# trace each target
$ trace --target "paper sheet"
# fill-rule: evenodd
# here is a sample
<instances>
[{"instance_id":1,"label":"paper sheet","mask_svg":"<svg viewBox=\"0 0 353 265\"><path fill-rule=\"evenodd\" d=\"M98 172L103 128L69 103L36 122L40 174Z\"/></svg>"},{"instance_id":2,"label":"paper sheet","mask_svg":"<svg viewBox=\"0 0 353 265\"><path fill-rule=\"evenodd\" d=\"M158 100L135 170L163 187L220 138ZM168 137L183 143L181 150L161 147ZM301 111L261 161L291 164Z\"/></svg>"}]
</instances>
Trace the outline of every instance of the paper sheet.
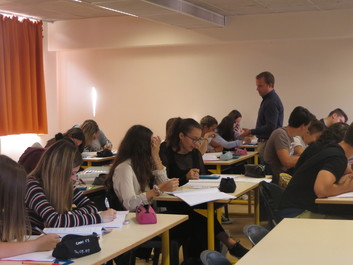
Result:
<instances>
[{"instance_id":1,"label":"paper sheet","mask_svg":"<svg viewBox=\"0 0 353 265\"><path fill-rule=\"evenodd\" d=\"M236 197L227 194L222 192L220 192L218 188L211 188L209 189L185 190L181 190L169 193L181 199L191 206L211 201L213 201L221 199L235 199Z\"/></svg>"}]
</instances>

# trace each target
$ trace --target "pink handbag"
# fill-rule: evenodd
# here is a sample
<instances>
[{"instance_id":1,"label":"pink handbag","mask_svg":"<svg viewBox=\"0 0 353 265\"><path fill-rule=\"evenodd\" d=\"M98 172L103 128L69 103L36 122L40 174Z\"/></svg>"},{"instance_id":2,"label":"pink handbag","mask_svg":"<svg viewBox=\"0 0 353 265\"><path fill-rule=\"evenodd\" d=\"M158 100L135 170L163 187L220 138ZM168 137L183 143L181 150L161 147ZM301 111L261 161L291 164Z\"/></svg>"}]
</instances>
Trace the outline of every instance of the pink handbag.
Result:
<instances>
[{"instance_id":1,"label":"pink handbag","mask_svg":"<svg viewBox=\"0 0 353 265\"><path fill-rule=\"evenodd\" d=\"M237 148L236 150L235 148L234 154L239 156L246 155L247 155L247 151L244 147L244 149Z\"/></svg>"},{"instance_id":2,"label":"pink handbag","mask_svg":"<svg viewBox=\"0 0 353 265\"><path fill-rule=\"evenodd\" d=\"M136 207L136 218L139 224L153 224L157 223L157 217L155 212L151 205L141 205Z\"/></svg>"}]
</instances>

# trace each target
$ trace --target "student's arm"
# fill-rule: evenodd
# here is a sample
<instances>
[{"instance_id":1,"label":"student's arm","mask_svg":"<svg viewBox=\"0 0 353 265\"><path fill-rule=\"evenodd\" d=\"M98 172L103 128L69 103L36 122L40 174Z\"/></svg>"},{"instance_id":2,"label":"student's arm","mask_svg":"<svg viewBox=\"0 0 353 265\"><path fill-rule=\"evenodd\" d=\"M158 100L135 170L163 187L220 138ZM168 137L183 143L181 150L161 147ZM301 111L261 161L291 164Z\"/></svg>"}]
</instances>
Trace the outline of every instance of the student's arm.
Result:
<instances>
[{"instance_id":1,"label":"student's arm","mask_svg":"<svg viewBox=\"0 0 353 265\"><path fill-rule=\"evenodd\" d=\"M300 145L298 145L294 147L294 155L300 156L304 151L304 148Z\"/></svg>"},{"instance_id":2,"label":"student's arm","mask_svg":"<svg viewBox=\"0 0 353 265\"><path fill-rule=\"evenodd\" d=\"M48 251L53 249L60 240L59 236L56 234L49 234L40 237L34 240L30 240L22 242L0 242L0 258L5 258L19 255L24 254L40 251Z\"/></svg>"},{"instance_id":3,"label":"student's arm","mask_svg":"<svg viewBox=\"0 0 353 265\"><path fill-rule=\"evenodd\" d=\"M290 156L290 154L288 150L284 149L279 149L275 151L282 165L283 166L288 169L293 168L296 164L299 158L299 156L297 155Z\"/></svg>"},{"instance_id":4,"label":"student's arm","mask_svg":"<svg viewBox=\"0 0 353 265\"><path fill-rule=\"evenodd\" d=\"M335 196L346 192L350 192L353 191L353 183L352 178L353 178L352 174L348 174L343 176L338 183L334 183L336 182L336 178L334 174L327 170L322 170L318 173L314 186L314 191L317 196L317 197L321 198L331 196Z\"/></svg>"},{"instance_id":5,"label":"student's arm","mask_svg":"<svg viewBox=\"0 0 353 265\"><path fill-rule=\"evenodd\" d=\"M25 200L26 205L28 209L32 210L34 213L42 218L44 222L44 226L49 227L71 227L83 225L101 223L102 219L97 209L89 199L76 189L74 193L73 202L78 207L76 210L72 210L62 213L58 213L54 208L49 202L45 194L43 189L38 182L33 180L28 182L26 195Z\"/></svg>"},{"instance_id":6,"label":"student's arm","mask_svg":"<svg viewBox=\"0 0 353 265\"><path fill-rule=\"evenodd\" d=\"M222 152L223 150L223 146L212 139L209 145L213 147L214 148L208 151L209 152Z\"/></svg>"},{"instance_id":7,"label":"student's arm","mask_svg":"<svg viewBox=\"0 0 353 265\"><path fill-rule=\"evenodd\" d=\"M103 131L101 130L99 130L98 140L101 147L101 148L108 149L112 149L112 144L109 140L105 135Z\"/></svg>"},{"instance_id":8,"label":"student's arm","mask_svg":"<svg viewBox=\"0 0 353 265\"><path fill-rule=\"evenodd\" d=\"M227 141L222 137L220 135L216 135L216 138L215 136L214 141L218 142L219 144L223 146L223 148L227 149L231 149L236 147L242 145L242 141L241 140L231 141Z\"/></svg>"}]
</instances>

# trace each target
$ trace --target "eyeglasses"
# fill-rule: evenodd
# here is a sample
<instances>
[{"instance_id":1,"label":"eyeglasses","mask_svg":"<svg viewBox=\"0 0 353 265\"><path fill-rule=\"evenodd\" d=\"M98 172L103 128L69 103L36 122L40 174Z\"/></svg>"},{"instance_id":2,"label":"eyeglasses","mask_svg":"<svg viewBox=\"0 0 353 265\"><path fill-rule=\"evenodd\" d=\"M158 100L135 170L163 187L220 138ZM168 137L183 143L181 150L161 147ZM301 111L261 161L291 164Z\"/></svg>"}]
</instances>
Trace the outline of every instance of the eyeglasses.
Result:
<instances>
[{"instance_id":1,"label":"eyeglasses","mask_svg":"<svg viewBox=\"0 0 353 265\"><path fill-rule=\"evenodd\" d=\"M185 134L185 136L186 136L191 139L194 144L197 143L198 143L200 146L203 140L204 142L205 138L199 137L201 138L194 138L189 136Z\"/></svg>"}]
</instances>

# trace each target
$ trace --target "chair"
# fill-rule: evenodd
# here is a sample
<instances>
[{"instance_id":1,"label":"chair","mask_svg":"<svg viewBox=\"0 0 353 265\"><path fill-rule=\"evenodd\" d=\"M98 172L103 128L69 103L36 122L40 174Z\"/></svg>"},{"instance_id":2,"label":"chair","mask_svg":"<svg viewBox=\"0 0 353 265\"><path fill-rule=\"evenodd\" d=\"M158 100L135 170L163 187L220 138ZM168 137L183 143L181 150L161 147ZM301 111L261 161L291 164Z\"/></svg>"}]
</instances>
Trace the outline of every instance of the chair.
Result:
<instances>
[{"instance_id":1,"label":"chair","mask_svg":"<svg viewBox=\"0 0 353 265\"><path fill-rule=\"evenodd\" d=\"M285 189L288 185L290 181L292 178L293 177L289 174L287 173L280 173L279 176L279 185Z\"/></svg>"},{"instance_id":2,"label":"chair","mask_svg":"<svg viewBox=\"0 0 353 265\"><path fill-rule=\"evenodd\" d=\"M278 185L273 183L268 183L265 181L259 182L260 200L262 202L266 212L268 221L268 225L270 230L280 222L281 220L277 213L280 201L284 191L284 189Z\"/></svg>"},{"instance_id":3,"label":"chair","mask_svg":"<svg viewBox=\"0 0 353 265\"><path fill-rule=\"evenodd\" d=\"M204 265L231 265L230 261L224 256L220 253L216 251L212 250L205 250L200 254L200 258L203 264Z\"/></svg>"},{"instance_id":4,"label":"chair","mask_svg":"<svg viewBox=\"0 0 353 265\"><path fill-rule=\"evenodd\" d=\"M158 265L160 253L161 253L162 244L161 239L160 237L156 237L142 244L135 249L135 251L132 251L130 261L130 265L134 265L136 262L136 252L140 249L141 251L141 248L146 250L145 252L149 249L154 249L153 264L154 265ZM110 207L114 209L119 211L126 210L115 193L113 189L109 189L111 190L106 191L106 196L109 202ZM170 240L170 264L173 265L178 265L179 263L179 251L180 245L178 241L174 240ZM142 252L144 252L143 249ZM148 259L148 257L145 258Z\"/></svg>"},{"instance_id":5,"label":"chair","mask_svg":"<svg viewBox=\"0 0 353 265\"><path fill-rule=\"evenodd\" d=\"M267 235L269 231L265 228L263 226L255 225L248 225L243 228L243 231L245 235L246 235L253 245L253 246L257 244L261 239Z\"/></svg>"}]
</instances>

